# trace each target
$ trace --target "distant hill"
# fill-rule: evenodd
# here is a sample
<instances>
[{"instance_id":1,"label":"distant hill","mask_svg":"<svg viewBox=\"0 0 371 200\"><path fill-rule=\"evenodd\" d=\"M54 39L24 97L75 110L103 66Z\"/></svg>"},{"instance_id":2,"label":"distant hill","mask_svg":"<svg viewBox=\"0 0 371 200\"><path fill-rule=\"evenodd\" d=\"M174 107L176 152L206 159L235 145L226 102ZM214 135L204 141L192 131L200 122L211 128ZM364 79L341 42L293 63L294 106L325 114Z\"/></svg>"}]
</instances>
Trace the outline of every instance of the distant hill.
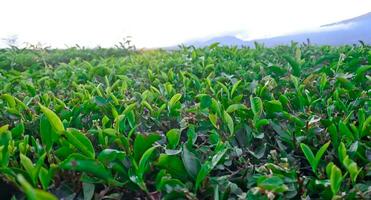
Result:
<instances>
[{"instance_id":1,"label":"distant hill","mask_svg":"<svg viewBox=\"0 0 371 200\"><path fill-rule=\"evenodd\" d=\"M245 44L246 42L246 41L239 39L233 36L219 36L221 37L217 37L209 39L203 41L197 40L186 43L188 45L194 45L195 47L199 47L208 46L219 41L220 45L231 46L235 45L239 46Z\"/></svg>"},{"instance_id":2,"label":"distant hill","mask_svg":"<svg viewBox=\"0 0 371 200\"><path fill-rule=\"evenodd\" d=\"M288 44L292 41L299 42L307 42L308 38L312 44L325 45L335 45L356 44L361 40L367 44L371 44L371 12L366 14L353 18L333 23L320 26L316 30L269 38L249 41L245 41L237 38L233 36L223 36L212 38L208 40L200 41L193 41L185 44L200 47L209 45L215 42L219 42L221 45L252 46L254 41L265 44L265 46L274 46L282 44Z\"/></svg>"}]
</instances>

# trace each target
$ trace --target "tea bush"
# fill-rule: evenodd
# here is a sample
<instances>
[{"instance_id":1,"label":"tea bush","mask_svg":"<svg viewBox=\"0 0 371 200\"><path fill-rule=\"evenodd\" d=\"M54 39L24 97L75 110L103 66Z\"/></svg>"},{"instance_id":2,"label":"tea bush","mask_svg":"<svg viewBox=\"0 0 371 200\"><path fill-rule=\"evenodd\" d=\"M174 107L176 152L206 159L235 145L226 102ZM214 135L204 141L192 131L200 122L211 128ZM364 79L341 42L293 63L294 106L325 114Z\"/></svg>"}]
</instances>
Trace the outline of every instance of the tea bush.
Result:
<instances>
[{"instance_id":1,"label":"tea bush","mask_svg":"<svg viewBox=\"0 0 371 200\"><path fill-rule=\"evenodd\" d=\"M366 45L332 47L294 44L267 49L258 43L254 48L221 47L216 44L203 48L185 47L172 51L157 50L135 51L71 49L45 51L4 49L0 51L0 178L3 185L14 199L134 199L308 199L369 199L371 190L370 171L371 150L370 145L370 97L371 47Z\"/></svg>"}]
</instances>

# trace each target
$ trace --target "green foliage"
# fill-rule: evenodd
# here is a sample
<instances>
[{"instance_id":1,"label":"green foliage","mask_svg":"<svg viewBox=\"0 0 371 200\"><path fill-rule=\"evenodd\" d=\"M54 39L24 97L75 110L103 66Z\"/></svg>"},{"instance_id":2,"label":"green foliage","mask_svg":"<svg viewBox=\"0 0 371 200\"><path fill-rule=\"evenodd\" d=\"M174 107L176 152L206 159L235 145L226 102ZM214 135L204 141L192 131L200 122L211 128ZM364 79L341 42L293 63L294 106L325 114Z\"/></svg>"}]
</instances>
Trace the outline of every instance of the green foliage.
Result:
<instances>
[{"instance_id":1,"label":"green foliage","mask_svg":"<svg viewBox=\"0 0 371 200\"><path fill-rule=\"evenodd\" d=\"M72 48L64 50L38 49L0 49L0 181L18 187L13 197L23 199L242 199L369 199L370 177L370 74L371 50L369 45L340 46L336 47L292 43L291 45L266 48L257 42L254 48L225 47L215 44L205 48L183 47L173 51L157 50L132 51L126 48L126 43L115 49L92 49Z\"/></svg>"},{"instance_id":2,"label":"green foliage","mask_svg":"<svg viewBox=\"0 0 371 200\"><path fill-rule=\"evenodd\" d=\"M300 146L305 156L310 164L314 173L315 171L316 173L318 165L321 160L321 159L323 155L326 151L330 143L330 141L329 141L321 147L318 151L314 157L314 155L310 148L305 144L303 143L300 144Z\"/></svg>"}]
</instances>

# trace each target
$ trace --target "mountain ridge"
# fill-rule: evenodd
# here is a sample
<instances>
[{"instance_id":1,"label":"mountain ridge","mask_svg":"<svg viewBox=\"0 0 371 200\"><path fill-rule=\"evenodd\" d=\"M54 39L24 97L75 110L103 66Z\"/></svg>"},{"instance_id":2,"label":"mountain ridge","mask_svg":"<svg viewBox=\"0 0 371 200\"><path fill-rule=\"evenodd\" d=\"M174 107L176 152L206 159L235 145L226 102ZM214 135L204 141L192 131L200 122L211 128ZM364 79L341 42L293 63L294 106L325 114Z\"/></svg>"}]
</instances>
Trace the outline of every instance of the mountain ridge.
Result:
<instances>
[{"instance_id":1,"label":"mountain ridge","mask_svg":"<svg viewBox=\"0 0 371 200\"><path fill-rule=\"evenodd\" d=\"M188 45L192 45L196 47L200 47L207 46L213 43L218 42L222 45L231 46L253 46L254 42L264 43L267 47L290 43L291 41L300 42L307 42L309 38L312 44L323 45L333 45L337 46L339 45L354 44L362 41L367 44L371 44L371 12L364 14L353 18L347 19L341 21L323 25L320 25L317 29L305 32L291 34L267 38L252 40L242 40L232 35L223 35L216 37L210 38L207 40L200 41L194 40L184 44Z\"/></svg>"}]
</instances>

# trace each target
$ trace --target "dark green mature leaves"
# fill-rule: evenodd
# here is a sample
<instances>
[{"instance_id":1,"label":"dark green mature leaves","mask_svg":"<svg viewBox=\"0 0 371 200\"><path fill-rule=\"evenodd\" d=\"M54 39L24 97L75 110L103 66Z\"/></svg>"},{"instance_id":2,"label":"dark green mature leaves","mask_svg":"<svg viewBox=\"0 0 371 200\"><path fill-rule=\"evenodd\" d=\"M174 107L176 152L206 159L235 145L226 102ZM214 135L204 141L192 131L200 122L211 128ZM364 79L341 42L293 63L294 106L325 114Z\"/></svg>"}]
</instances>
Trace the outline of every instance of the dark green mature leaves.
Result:
<instances>
[{"instance_id":1,"label":"dark green mature leaves","mask_svg":"<svg viewBox=\"0 0 371 200\"><path fill-rule=\"evenodd\" d=\"M98 161L87 157L81 154L80 154L75 153L70 155L67 159L60 163L59 166L61 169L79 171L79 172L83 172L94 175L95 176L104 180L111 180L112 178L110 171L108 171L104 165Z\"/></svg>"},{"instance_id":2,"label":"dark green mature leaves","mask_svg":"<svg viewBox=\"0 0 371 200\"><path fill-rule=\"evenodd\" d=\"M188 173L192 178L196 179L196 177L201 167L201 165L200 161L194 153L190 150L188 148L186 145L183 145L182 152L182 160L185 168Z\"/></svg>"}]
</instances>

